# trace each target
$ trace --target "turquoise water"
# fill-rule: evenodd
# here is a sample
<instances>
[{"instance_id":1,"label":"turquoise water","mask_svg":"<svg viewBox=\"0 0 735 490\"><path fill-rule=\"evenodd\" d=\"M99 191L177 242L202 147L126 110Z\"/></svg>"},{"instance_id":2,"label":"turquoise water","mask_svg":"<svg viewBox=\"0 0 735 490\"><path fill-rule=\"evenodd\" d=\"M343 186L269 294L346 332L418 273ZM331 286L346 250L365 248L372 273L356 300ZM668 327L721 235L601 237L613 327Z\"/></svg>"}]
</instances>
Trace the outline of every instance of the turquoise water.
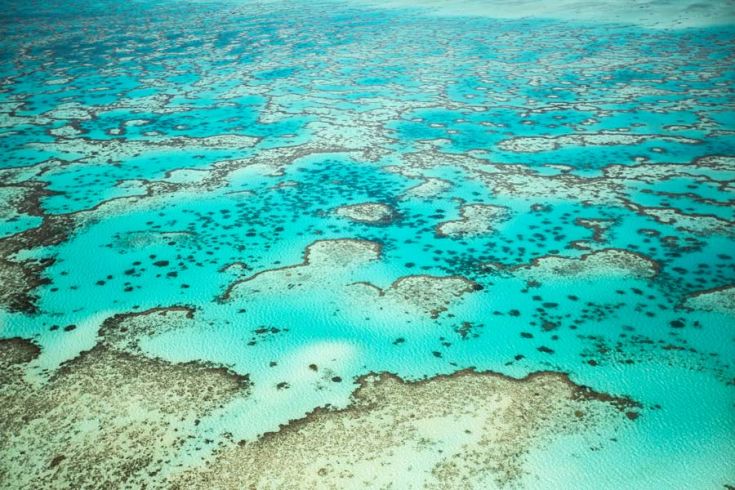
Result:
<instances>
[{"instance_id":1,"label":"turquoise water","mask_svg":"<svg viewBox=\"0 0 735 490\"><path fill-rule=\"evenodd\" d=\"M250 376L253 392L202 421L199 439L227 433L249 441L323 405L348 406L358 376L387 370L411 381L472 367L519 377L538 370L566 372L574 382L641 402L642 415L595 452L582 451L583 440L562 439L529 456L527 488L718 488L735 483L735 295L717 297L714 307L688 300L704 292L735 287L735 98L735 27L727 23L674 29L585 18L495 18L485 15L436 15L407 4L397 8L341 2L188 2L180 1L1 2L0 27L0 241L3 261L43 266L23 284L3 277L0 337L33 339L42 349L28 372L46 374L95 345L100 324L112 315L185 305L196 311L186 327L154 333L139 341L144 354L173 362L208 361ZM384 290L401 277L418 275L461 276L481 287L452 299L439 314L427 314L407 299L389 302L358 283L368 282ZM381 245L379 257L347 264L311 263L308 278L297 281L277 274L304 261L307 248L318 240L365 240ZM354 221L336 212L341 206L381 202L393 211L389 222ZM467 220L463 206L498 206L499 214ZM340 382L315 383L307 367L312 362L331 372ZM630 252L618 260L595 259L610 250ZM545 265L559 257L571 272ZM53 225L64 230L60 239L48 238Z\"/></svg>"}]
</instances>

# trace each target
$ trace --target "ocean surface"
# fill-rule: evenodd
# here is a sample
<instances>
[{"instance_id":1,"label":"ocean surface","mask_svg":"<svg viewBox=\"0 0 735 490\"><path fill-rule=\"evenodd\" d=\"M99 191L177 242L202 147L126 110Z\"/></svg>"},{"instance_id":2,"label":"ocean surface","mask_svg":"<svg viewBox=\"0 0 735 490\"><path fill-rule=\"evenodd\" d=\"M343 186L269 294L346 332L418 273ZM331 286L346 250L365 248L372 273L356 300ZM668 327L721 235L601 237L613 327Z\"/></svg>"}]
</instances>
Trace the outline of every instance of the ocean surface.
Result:
<instances>
[{"instance_id":1,"label":"ocean surface","mask_svg":"<svg viewBox=\"0 0 735 490\"><path fill-rule=\"evenodd\" d=\"M731 2L625 2L593 3L493 2L78 0L65 2L0 0L0 410L0 487L7 488L246 488L468 488L735 489L735 5Z\"/></svg>"}]
</instances>

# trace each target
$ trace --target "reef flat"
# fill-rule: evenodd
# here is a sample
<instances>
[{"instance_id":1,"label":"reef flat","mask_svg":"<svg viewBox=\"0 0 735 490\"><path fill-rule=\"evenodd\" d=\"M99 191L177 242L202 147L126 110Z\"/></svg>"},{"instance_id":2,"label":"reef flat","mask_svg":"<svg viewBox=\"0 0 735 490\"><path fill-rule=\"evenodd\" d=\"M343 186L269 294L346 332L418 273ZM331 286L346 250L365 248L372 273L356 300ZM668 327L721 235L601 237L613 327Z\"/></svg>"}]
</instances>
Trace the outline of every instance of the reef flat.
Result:
<instances>
[{"instance_id":1,"label":"reef flat","mask_svg":"<svg viewBox=\"0 0 735 490\"><path fill-rule=\"evenodd\" d=\"M41 2L0 0L0 429L0 488L545 488L729 488L735 486L735 45L732 0L703 4L692 1L606 2L347 0L316 1L174 0Z\"/></svg>"},{"instance_id":2,"label":"reef flat","mask_svg":"<svg viewBox=\"0 0 735 490\"><path fill-rule=\"evenodd\" d=\"M247 379L226 370L193 363L178 364L132 355L99 345L62 365L47 382L35 384L24 379L22 366L39 354L37 345L16 338L1 341L2 383L0 390L0 405L5 415L0 426L4 436L0 446L3 456L0 466L0 476L6 488L89 488L103 486L140 487L157 474L163 464L170 464L188 438L192 436L201 418L236 396L247 396Z\"/></svg>"},{"instance_id":3,"label":"reef flat","mask_svg":"<svg viewBox=\"0 0 735 490\"><path fill-rule=\"evenodd\" d=\"M394 485L440 488L515 486L523 472L523 457L535 441L580 428L602 426L611 431L610 419L637 418L636 404L630 400L607 396L576 385L558 373L535 373L521 380L490 373L459 371L452 375L408 383L391 374L369 375L357 380L359 386L350 405L342 410L318 409L253 442L242 441L238 446L221 449L210 466L184 474L172 484L174 488L198 488L211 485L221 488L343 488L364 486L382 488Z\"/></svg>"}]
</instances>

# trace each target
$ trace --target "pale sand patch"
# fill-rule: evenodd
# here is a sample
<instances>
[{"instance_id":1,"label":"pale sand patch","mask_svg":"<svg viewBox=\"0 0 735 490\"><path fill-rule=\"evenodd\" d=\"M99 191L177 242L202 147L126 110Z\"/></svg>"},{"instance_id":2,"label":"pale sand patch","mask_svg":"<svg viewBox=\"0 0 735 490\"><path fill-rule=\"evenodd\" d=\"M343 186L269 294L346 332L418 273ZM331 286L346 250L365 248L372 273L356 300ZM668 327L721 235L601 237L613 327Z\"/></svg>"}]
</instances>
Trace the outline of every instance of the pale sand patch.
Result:
<instances>
[{"instance_id":1,"label":"pale sand patch","mask_svg":"<svg viewBox=\"0 0 735 490\"><path fill-rule=\"evenodd\" d=\"M356 222L371 224L389 224L394 218L395 214L393 210L390 206L381 203L373 202L364 203L342 206L335 210L336 215L349 219Z\"/></svg>"},{"instance_id":2,"label":"pale sand patch","mask_svg":"<svg viewBox=\"0 0 735 490\"><path fill-rule=\"evenodd\" d=\"M475 236L485 234L492 232L497 224L508 219L511 213L508 208L501 206L482 204L468 204L462 206L460 210L461 219L440 223L436 228L437 235L442 236Z\"/></svg>"},{"instance_id":3,"label":"pale sand patch","mask_svg":"<svg viewBox=\"0 0 735 490\"><path fill-rule=\"evenodd\" d=\"M653 278L659 271L659 264L651 259L640 254L620 249L604 249L586 254L578 258L570 258L555 256L547 256L534 260L531 264L518 267L513 269L514 274L520 277L532 279L533 278L551 279L558 278L589 278L605 276L616 276L646 278Z\"/></svg>"},{"instance_id":4,"label":"pale sand patch","mask_svg":"<svg viewBox=\"0 0 735 490\"><path fill-rule=\"evenodd\" d=\"M726 287L703 291L694 294L688 297L684 302L684 306L699 310L735 314L735 286L726 286Z\"/></svg>"},{"instance_id":5,"label":"pale sand patch","mask_svg":"<svg viewBox=\"0 0 735 490\"><path fill-rule=\"evenodd\" d=\"M445 276L411 275L400 277L384 289L360 279L359 271L365 266L380 259L381 244L364 240L340 239L316 241L306 248L303 263L264 270L231 284L220 297L220 301L253 301L259 296L264 294L285 296L291 294L304 294L304 290L321 292L328 290L342 301L349 301L355 312L374 312L385 310L397 315L406 314L428 316L435 319L465 294L482 289L479 284L459 276Z\"/></svg>"},{"instance_id":6,"label":"pale sand patch","mask_svg":"<svg viewBox=\"0 0 735 490\"><path fill-rule=\"evenodd\" d=\"M498 145L501 150L523 153L529 153L553 150L570 146L588 146L635 145L650 141L656 141L692 144L700 144L700 140L684 137L649 134L607 133L592 133L590 134L579 134L550 137L517 137L501 141Z\"/></svg>"},{"instance_id":7,"label":"pale sand patch","mask_svg":"<svg viewBox=\"0 0 735 490\"><path fill-rule=\"evenodd\" d=\"M361 266L379 259L381 251L381 244L364 240L337 239L335 240L318 240L306 247L303 261L299 264L264 270L231 284L219 298L223 301L240 298L245 299L255 294L270 293L280 293L311 288L321 288L328 284L338 287L345 284L345 276Z\"/></svg>"},{"instance_id":8,"label":"pale sand patch","mask_svg":"<svg viewBox=\"0 0 735 490\"><path fill-rule=\"evenodd\" d=\"M449 190L453 184L446 180L437 178L429 177L422 183L408 189L402 196L403 199L418 198L424 199L434 197Z\"/></svg>"},{"instance_id":9,"label":"pale sand patch","mask_svg":"<svg viewBox=\"0 0 735 490\"><path fill-rule=\"evenodd\" d=\"M658 222L671 225L677 229L703 235L708 235L717 234L727 236L731 236L735 235L735 223L710 215L685 214L675 209L653 208L637 206L638 212L652 217Z\"/></svg>"},{"instance_id":10,"label":"pale sand patch","mask_svg":"<svg viewBox=\"0 0 735 490\"><path fill-rule=\"evenodd\" d=\"M385 309L412 313L436 318L453 304L461 299L464 294L483 289L480 285L463 277L453 276L412 275L402 277L393 282L389 287L382 289L370 283L364 282L357 282L350 285L350 291L358 304L370 304L372 309Z\"/></svg>"}]
</instances>

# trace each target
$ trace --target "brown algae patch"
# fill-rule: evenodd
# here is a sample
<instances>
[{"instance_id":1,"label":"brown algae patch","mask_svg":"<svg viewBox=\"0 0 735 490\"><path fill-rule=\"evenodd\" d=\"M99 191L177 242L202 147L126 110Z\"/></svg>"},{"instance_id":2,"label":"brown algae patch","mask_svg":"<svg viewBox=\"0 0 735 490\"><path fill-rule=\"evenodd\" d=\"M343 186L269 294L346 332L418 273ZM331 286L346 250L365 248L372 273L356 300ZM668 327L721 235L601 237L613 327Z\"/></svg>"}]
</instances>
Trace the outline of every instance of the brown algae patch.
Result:
<instances>
[{"instance_id":1,"label":"brown algae patch","mask_svg":"<svg viewBox=\"0 0 735 490\"><path fill-rule=\"evenodd\" d=\"M25 339L14 337L16 338L0 339L0 379L2 386L12 382L18 377L19 369L22 373L23 366L37 358L40 354L41 350L35 343Z\"/></svg>"},{"instance_id":2,"label":"brown algae patch","mask_svg":"<svg viewBox=\"0 0 735 490\"><path fill-rule=\"evenodd\" d=\"M440 236L475 236L489 233L493 231L494 225L499 222L507 220L510 216L510 212L508 208L501 206L482 204L468 204L461 207L460 211L461 219L457 220L449 221L437 225L436 230L436 234Z\"/></svg>"},{"instance_id":3,"label":"brown algae patch","mask_svg":"<svg viewBox=\"0 0 735 490\"><path fill-rule=\"evenodd\" d=\"M134 353L141 353L139 342L142 337L149 337L187 326L193 318L195 310L187 306L175 306L154 308L140 312L118 314L106 319L102 324L99 331L100 343L118 350Z\"/></svg>"},{"instance_id":4,"label":"brown algae patch","mask_svg":"<svg viewBox=\"0 0 735 490\"><path fill-rule=\"evenodd\" d=\"M391 223L396 215L390 206L380 203L369 202L365 203L342 206L335 210L335 214L353 221L361 223L379 225L383 225Z\"/></svg>"},{"instance_id":5,"label":"brown algae patch","mask_svg":"<svg viewBox=\"0 0 735 490\"><path fill-rule=\"evenodd\" d=\"M237 446L222 446L208 465L187 470L173 481L173 488L339 488L370 487L474 488L519 487L525 475L534 473L525 463L528 453L561 435L582 434L598 443L595 428L629 423L637 417L639 405L630 399L597 392L573 383L564 373L540 372L519 380L495 373L467 370L416 382L407 382L391 374L370 375L360 378L350 406L339 410L320 408L254 441L243 441Z\"/></svg>"},{"instance_id":6,"label":"brown algae patch","mask_svg":"<svg viewBox=\"0 0 735 490\"><path fill-rule=\"evenodd\" d=\"M226 369L194 362L177 364L118 351L101 344L65 363L43 384L31 384L23 378L24 366L41 352L32 342L18 339L0 340L0 408L4 416L0 419L0 482L4 488L139 488L149 485L154 486L160 471L182 452L182 447L195 435L199 419L233 399L248 394L249 379Z\"/></svg>"},{"instance_id":7,"label":"brown algae patch","mask_svg":"<svg viewBox=\"0 0 735 490\"><path fill-rule=\"evenodd\" d=\"M70 226L70 220L63 216L45 217L40 226L0 239L0 306L11 311L18 311L26 313L34 313L37 309L36 304L37 296L34 291L38 286L51 283L49 279L43 276L44 270L55 261L51 258L18 260L15 256L18 252L36 247L54 246L66 240Z\"/></svg>"},{"instance_id":8,"label":"brown algae patch","mask_svg":"<svg viewBox=\"0 0 735 490\"><path fill-rule=\"evenodd\" d=\"M0 306L10 311L34 312L36 309L35 302L38 298L32 291L37 287L48 282L41 276L45 265L32 261L18 262L0 257Z\"/></svg>"},{"instance_id":9,"label":"brown algae patch","mask_svg":"<svg viewBox=\"0 0 735 490\"><path fill-rule=\"evenodd\" d=\"M53 263L53 258L37 259L18 259L15 255L24 250L57 245L65 241L71 228L72 219L66 216L45 216L41 206L41 199L56 193L47 189L44 184L33 182L25 182L21 184L0 185L0 220L24 215L40 217L42 221L38 226L7 236L0 238L0 307L14 312L35 313L37 296L33 291L39 286L50 282L43 275L44 270ZM0 172L2 178L12 178L12 171Z\"/></svg>"}]
</instances>

